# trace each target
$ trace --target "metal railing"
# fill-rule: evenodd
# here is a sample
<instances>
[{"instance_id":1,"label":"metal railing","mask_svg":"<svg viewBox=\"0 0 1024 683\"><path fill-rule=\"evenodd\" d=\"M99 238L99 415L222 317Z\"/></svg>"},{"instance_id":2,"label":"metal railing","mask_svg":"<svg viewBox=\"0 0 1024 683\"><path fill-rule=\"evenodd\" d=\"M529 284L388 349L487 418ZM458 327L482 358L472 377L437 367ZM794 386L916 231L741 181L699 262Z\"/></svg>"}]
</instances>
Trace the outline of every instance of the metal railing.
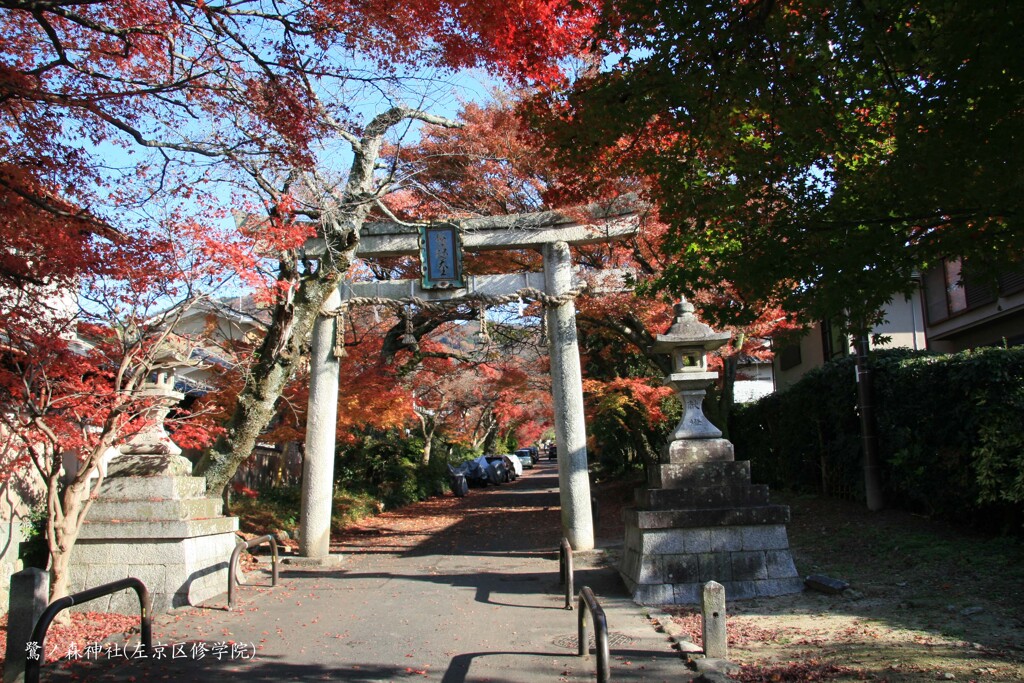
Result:
<instances>
[{"instance_id":1,"label":"metal railing","mask_svg":"<svg viewBox=\"0 0 1024 683\"><path fill-rule=\"evenodd\" d=\"M27 659L25 670L25 683L38 683L40 676L40 670L45 658L45 650L44 643L47 631L53 620L60 612L74 605L86 602L129 588L135 589L140 602L140 646L145 653L152 649L151 599L148 589L140 579L129 577L57 599L48 605L41 615L32 632L31 641L39 646L36 657Z\"/></svg>"},{"instance_id":2,"label":"metal railing","mask_svg":"<svg viewBox=\"0 0 1024 683\"><path fill-rule=\"evenodd\" d=\"M560 542L559 555L559 577L560 585L565 585L565 602L564 609L572 611L573 607L574 587L574 576L573 555L571 545L567 539L563 537Z\"/></svg>"},{"instance_id":3,"label":"metal railing","mask_svg":"<svg viewBox=\"0 0 1024 683\"><path fill-rule=\"evenodd\" d=\"M610 661L608 629L606 616L589 587L584 586L580 591L578 601L578 656L589 657L589 636L586 621L587 612L589 611L594 623L597 657L597 683L607 683L610 679Z\"/></svg>"},{"instance_id":4,"label":"metal railing","mask_svg":"<svg viewBox=\"0 0 1024 683\"><path fill-rule=\"evenodd\" d=\"M276 539L270 534L239 543L234 549L230 560L228 574L227 611L233 610L235 587L237 583L236 578L237 566L242 550L269 542L272 550L272 586L276 586L278 579L278 551Z\"/></svg>"}]
</instances>

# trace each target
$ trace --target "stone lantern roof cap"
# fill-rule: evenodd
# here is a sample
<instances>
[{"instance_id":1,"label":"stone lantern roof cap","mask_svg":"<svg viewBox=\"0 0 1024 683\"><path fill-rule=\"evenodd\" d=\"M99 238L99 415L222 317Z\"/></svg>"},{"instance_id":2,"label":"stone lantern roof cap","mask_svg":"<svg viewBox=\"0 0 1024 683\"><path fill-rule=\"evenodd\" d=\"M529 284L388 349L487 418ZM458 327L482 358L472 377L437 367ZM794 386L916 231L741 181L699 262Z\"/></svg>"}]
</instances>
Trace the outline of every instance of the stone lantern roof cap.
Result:
<instances>
[{"instance_id":1,"label":"stone lantern roof cap","mask_svg":"<svg viewBox=\"0 0 1024 683\"><path fill-rule=\"evenodd\" d=\"M694 314L695 307L684 298L674 306L675 320L666 333L656 336L653 350L658 353L670 353L673 349L685 346L697 346L702 347L707 351L712 351L726 344L731 338L732 334L728 332L716 332L709 326L699 321Z\"/></svg>"}]
</instances>

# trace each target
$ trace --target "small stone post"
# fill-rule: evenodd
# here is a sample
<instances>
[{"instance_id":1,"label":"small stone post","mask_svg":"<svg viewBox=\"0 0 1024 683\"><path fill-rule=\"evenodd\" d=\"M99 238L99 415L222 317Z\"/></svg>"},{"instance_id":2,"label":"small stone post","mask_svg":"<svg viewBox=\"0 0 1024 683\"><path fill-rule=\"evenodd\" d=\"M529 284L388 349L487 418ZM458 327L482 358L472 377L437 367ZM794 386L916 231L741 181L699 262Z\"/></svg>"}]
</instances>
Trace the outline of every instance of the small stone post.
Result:
<instances>
[{"instance_id":1,"label":"small stone post","mask_svg":"<svg viewBox=\"0 0 1024 683\"><path fill-rule=\"evenodd\" d=\"M26 647L36 623L48 604L48 573L37 568L28 568L11 575L10 584L6 654L3 679L4 683L23 683L27 658Z\"/></svg>"},{"instance_id":2,"label":"small stone post","mask_svg":"<svg viewBox=\"0 0 1024 683\"><path fill-rule=\"evenodd\" d=\"M723 585L714 581L710 581L704 584L702 594L702 636L705 658L726 659L728 650L727 643L725 590Z\"/></svg>"},{"instance_id":3,"label":"small stone post","mask_svg":"<svg viewBox=\"0 0 1024 683\"><path fill-rule=\"evenodd\" d=\"M333 505L333 476L339 378L339 361L333 355L336 318L320 315L313 326L310 354L310 376L299 532L300 554L308 558L321 559L329 555L331 514ZM339 292L336 288L325 301L324 309L337 309L341 301Z\"/></svg>"},{"instance_id":4,"label":"small stone post","mask_svg":"<svg viewBox=\"0 0 1024 683\"><path fill-rule=\"evenodd\" d=\"M591 512L581 369L575 320L575 306L572 300L546 310L556 436L557 440L560 498L563 533L575 551L594 549L594 530ZM566 241L544 244L543 255L546 293L551 296L559 296L570 291L572 286L572 264L569 246Z\"/></svg>"}]
</instances>

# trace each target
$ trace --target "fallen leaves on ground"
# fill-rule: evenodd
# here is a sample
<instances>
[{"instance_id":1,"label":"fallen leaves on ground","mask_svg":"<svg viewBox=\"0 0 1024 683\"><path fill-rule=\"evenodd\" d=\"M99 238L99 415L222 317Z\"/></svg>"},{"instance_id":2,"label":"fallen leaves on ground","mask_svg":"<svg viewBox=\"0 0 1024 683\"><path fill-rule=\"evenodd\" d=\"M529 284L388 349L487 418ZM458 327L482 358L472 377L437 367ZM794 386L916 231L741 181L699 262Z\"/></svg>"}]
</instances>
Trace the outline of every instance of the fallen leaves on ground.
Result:
<instances>
[{"instance_id":1,"label":"fallen leaves on ground","mask_svg":"<svg viewBox=\"0 0 1024 683\"><path fill-rule=\"evenodd\" d=\"M803 575L823 574L850 582L850 590L834 596L806 590L798 594L729 602L727 618L728 658L744 667L735 678L742 682L839 681L846 683L862 680L896 683L948 680L1005 683L1024 681L1024 619L1021 615L1024 549L1018 539L993 537L895 510L873 513L858 505L835 500L804 496L783 501L791 506L792 520L786 527L796 566ZM697 608L665 608L692 642L701 643L701 619Z\"/></svg>"},{"instance_id":2,"label":"fallen leaves on ground","mask_svg":"<svg viewBox=\"0 0 1024 683\"><path fill-rule=\"evenodd\" d=\"M753 618L731 617L726 622L728 645L732 647L747 645L755 642L764 643L775 642L792 634L786 630L765 625L763 620ZM683 607L665 609L673 615L672 620L683 628L684 632L692 642L698 645L702 644L702 618L699 610L692 608Z\"/></svg>"},{"instance_id":3,"label":"fallen leaves on ground","mask_svg":"<svg viewBox=\"0 0 1024 683\"><path fill-rule=\"evenodd\" d=\"M738 673L732 674L732 678L743 683L811 683L819 681L830 681L841 677L852 676L859 677L859 672L852 668L812 659L807 661L789 662L779 665L766 667L742 666Z\"/></svg>"},{"instance_id":4,"label":"fallen leaves on ground","mask_svg":"<svg viewBox=\"0 0 1024 683\"><path fill-rule=\"evenodd\" d=\"M70 616L71 622L69 626L54 622L48 629L44 651L47 661L52 661L66 657L69 651L83 652L87 646L104 642L112 636L137 632L140 624L139 615L106 614L95 612L72 612ZM6 660L6 636L8 615L0 615L0 660Z\"/></svg>"}]
</instances>

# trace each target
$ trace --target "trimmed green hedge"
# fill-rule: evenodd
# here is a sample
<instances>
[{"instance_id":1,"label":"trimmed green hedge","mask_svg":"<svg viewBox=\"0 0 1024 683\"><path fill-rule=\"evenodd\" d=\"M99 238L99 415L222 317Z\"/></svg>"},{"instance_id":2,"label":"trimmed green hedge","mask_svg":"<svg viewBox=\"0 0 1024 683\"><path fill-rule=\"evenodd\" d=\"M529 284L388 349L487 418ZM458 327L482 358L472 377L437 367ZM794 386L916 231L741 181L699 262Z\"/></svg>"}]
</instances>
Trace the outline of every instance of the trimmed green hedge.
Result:
<instances>
[{"instance_id":1,"label":"trimmed green hedge","mask_svg":"<svg viewBox=\"0 0 1024 683\"><path fill-rule=\"evenodd\" d=\"M1024 347L990 348L948 355L896 350L874 352L870 361L875 371L875 401L886 503L930 515L1020 530L1024 515ZM793 387L738 410L732 415L731 432L738 458L751 460L755 480L779 488L818 492L845 498L864 500L859 419L857 413L853 357L832 362L807 374Z\"/></svg>"}]
</instances>

